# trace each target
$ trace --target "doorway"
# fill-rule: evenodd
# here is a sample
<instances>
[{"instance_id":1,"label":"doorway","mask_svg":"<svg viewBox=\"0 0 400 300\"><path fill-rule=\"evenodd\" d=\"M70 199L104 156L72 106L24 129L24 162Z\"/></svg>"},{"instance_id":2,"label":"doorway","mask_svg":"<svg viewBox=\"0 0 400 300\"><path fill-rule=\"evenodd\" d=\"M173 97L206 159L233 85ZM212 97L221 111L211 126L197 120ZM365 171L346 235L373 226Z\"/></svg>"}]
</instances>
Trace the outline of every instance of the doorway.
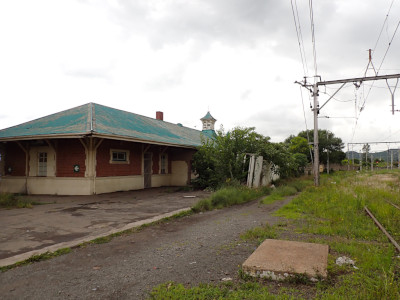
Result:
<instances>
[{"instance_id":1,"label":"doorway","mask_svg":"<svg viewBox=\"0 0 400 300\"><path fill-rule=\"evenodd\" d=\"M152 168L152 153L145 153L144 156L144 188L151 188L151 184Z\"/></svg>"}]
</instances>

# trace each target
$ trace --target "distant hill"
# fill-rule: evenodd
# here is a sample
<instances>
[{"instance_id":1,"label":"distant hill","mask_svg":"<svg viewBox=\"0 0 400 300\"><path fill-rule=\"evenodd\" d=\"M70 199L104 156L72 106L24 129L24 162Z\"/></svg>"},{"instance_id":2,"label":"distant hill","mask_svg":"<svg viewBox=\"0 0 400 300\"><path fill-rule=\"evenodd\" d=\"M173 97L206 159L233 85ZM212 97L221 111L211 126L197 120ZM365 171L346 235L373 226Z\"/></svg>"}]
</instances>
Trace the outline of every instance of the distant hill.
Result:
<instances>
[{"instance_id":1,"label":"distant hill","mask_svg":"<svg viewBox=\"0 0 400 300\"><path fill-rule=\"evenodd\" d=\"M372 153L374 159L381 159L385 161L390 161L391 159L391 154L389 153L393 152L393 161L396 162L398 161L399 155L399 149L389 149L389 151L373 152ZM360 159L361 152L349 151L347 152L346 153L346 157L350 159L352 159L354 156L354 159ZM365 160L365 152L363 155L363 160ZM368 154L368 158L370 158L370 154Z\"/></svg>"}]
</instances>

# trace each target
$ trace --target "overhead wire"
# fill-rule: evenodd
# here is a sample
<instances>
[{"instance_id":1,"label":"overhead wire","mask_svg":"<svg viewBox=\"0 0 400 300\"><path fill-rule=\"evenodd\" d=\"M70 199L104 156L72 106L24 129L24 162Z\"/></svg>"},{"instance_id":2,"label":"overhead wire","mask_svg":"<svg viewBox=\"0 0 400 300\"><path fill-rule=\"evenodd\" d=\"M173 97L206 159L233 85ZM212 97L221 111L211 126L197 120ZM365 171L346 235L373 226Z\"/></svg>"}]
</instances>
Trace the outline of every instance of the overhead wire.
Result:
<instances>
[{"instance_id":1,"label":"overhead wire","mask_svg":"<svg viewBox=\"0 0 400 300\"><path fill-rule=\"evenodd\" d=\"M376 42L373 49L373 51L374 53L378 44L383 31L388 19L389 15L390 12L392 7L395 0L392 0L391 4L390 5L389 9L386 15L385 19L383 23L379 34Z\"/></svg>"},{"instance_id":2,"label":"overhead wire","mask_svg":"<svg viewBox=\"0 0 400 300\"><path fill-rule=\"evenodd\" d=\"M378 69L378 73L379 72L382 66L388 52L390 47L391 46L398 29L400 25L400 21L398 22L391 39L389 43L387 48L380 65Z\"/></svg>"},{"instance_id":3,"label":"overhead wire","mask_svg":"<svg viewBox=\"0 0 400 300\"><path fill-rule=\"evenodd\" d=\"M295 7L293 4L293 0L291 0L291 5L294 23L296 31L297 38L299 47L301 60L303 68L304 76L308 76L308 69L305 52L303 39L302 36L301 29L300 20L298 15L297 4L296 0L295 1Z\"/></svg>"},{"instance_id":4,"label":"overhead wire","mask_svg":"<svg viewBox=\"0 0 400 300\"><path fill-rule=\"evenodd\" d=\"M400 25L400 20L397 24L396 28L389 43L381 62L376 72L376 75L378 75L389 50L395 36ZM383 31L388 20L388 18L394 2L394 0L392 0L392 1L389 8L388 13L387 13L383 24L377 40L374 47L373 52L374 52L377 46ZM365 107L365 105L375 81L373 81L364 100L362 105L360 109L360 113Z\"/></svg>"},{"instance_id":5,"label":"overhead wire","mask_svg":"<svg viewBox=\"0 0 400 300\"><path fill-rule=\"evenodd\" d=\"M336 99L338 98L334 97L329 93L328 94L326 91L322 93L325 94L331 98L329 99L331 99L338 102L345 102L343 103L347 102L351 102L355 99L344 100Z\"/></svg>"},{"instance_id":6,"label":"overhead wire","mask_svg":"<svg viewBox=\"0 0 400 300\"><path fill-rule=\"evenodd\" d=\"M299 31L302 47L303 52L304 56L304 60L306 68L306 71L305 76L308 76L308 68L307 57L305 53L306 53L305 51L303 37L301 28L301 24L299 16L297 4L297 0L295 0L295 7L297 19L298 21Z\"/></svg>"},{"instance_id":7,"label":"overhead wire","mask_svg":"<svg viewBox=\"0 0 400 300\"><path fill-rule=\"evenodd\" d=\"M395 0L392 0L391 4L390 5L381 28L380 32L376 41L372 52L375 53L376 48L380 40L381 36L389 17L393 4ZM378 71L377 69L375 73L376 77L378 75L380 71L387 54L400 24L400 21L399 21L392 37L391 41L390 41L382 60L379 66ZM363 82L363 96L364 100L359 110L360 115L363 110L364 110L366 103L366 102L374 85L375 81L373 81L368 90L367 95L365 95L364 84ZM358 123L359 116L357 116L352 135L351 142L353 141L355 133ZM368 69L369 63L365 72L366 75L367 70L368 72ZM372 53L370 59L372 60Z\"/></svg>"},{"instance_id":8,"label":"overhead wire","mask_svg":"<svg viewBox=\"0 0 400 300\"><path fill-rule=\"evenodd\" d=\"M312 36L313 52L314 66L315 76L315 80L317 80L318 71L317 62L316 48L315 33L315 28L313 12L313 7L312 0L309 0L309 12L310 16L311 32Z\"/></svg>"},{"instance_id":9,"label":"overhead wire","mask_svg":"<svg viewBox=\"0 0 400 300\"><path fill-rule=\"evenodd\" d=\"M291 0L291 5L294 23L298 42L301 61L303 67L304 77L308 77L308 68L303 38L302 35L300 18L299 17L297 5L297 1L295 0L294 1L294 6L293 4L293 0ZM305 125L308 143L310 143L310 139L309 135L306 115L305 111L303 95L301 87L298 88L300 88L300 92L302 104L303 114ZM310 147L310 155L312 163L313 163L313 157L312 152ZM311 103L310 101L310 105L311 107Z\"/></svg>"}]
</instances>

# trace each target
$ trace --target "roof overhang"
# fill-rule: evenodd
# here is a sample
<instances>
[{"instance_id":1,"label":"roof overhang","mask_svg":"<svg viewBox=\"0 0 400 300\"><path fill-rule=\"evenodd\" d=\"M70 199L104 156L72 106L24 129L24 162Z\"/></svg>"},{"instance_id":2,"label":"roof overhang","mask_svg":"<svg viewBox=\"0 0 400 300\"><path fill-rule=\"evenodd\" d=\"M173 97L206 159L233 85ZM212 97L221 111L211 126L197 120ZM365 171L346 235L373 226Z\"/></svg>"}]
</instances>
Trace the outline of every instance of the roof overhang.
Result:
<instances>
[{"instance_id":1,"label":"roof overhang","mask_svg":"<svg viewBox=\"0 0 400 300\"><path fill-rule=\"evenodd\" d=\"M41 135L24 136L14 137L0 138L0 142L24 141L29 140L55 139L63 139L67 138L70 139L77 138L79 139L87 137L99 138L108 139L141 143L158 145L183 148L195 149L201 145L190 145L171 143L163 142L159 142L132 137L126 136L121 136L109 134L101 134L97 133L87 132L88 133L76 134L63 134Z\"/></svg>"}]
</instances>

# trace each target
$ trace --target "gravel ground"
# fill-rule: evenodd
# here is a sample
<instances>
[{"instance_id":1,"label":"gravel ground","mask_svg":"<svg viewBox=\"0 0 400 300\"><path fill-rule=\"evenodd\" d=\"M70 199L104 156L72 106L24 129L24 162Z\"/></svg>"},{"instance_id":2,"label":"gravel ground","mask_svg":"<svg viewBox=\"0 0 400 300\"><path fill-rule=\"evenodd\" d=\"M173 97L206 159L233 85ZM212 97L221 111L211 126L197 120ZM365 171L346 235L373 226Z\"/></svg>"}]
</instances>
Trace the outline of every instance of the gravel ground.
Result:
<instances>
[{"instance_id":1,"label":"gravel ground","mask_svg":"<svg viewBox=\"0 0 400 300\"><path fill-rule=\"evenodd\" d=\"M224 277L238 278L238 268L256 248L255 244L243 242L239 239L240 234L251 228L267 223L274 224L280 220L276 217L270 216L272 212L290 201L291 197L273 204L260 206L257 201L234 207L197 214L162 224L148 227L139 232L119 237L106 244L93 244L84 248L74 249L71 253L52 259L16 268L0 274L0 294L3 299L145 299L153 287L161 283L172 281L193 285L200 283L219 283Z\"/></svg>"}]
</instances>

